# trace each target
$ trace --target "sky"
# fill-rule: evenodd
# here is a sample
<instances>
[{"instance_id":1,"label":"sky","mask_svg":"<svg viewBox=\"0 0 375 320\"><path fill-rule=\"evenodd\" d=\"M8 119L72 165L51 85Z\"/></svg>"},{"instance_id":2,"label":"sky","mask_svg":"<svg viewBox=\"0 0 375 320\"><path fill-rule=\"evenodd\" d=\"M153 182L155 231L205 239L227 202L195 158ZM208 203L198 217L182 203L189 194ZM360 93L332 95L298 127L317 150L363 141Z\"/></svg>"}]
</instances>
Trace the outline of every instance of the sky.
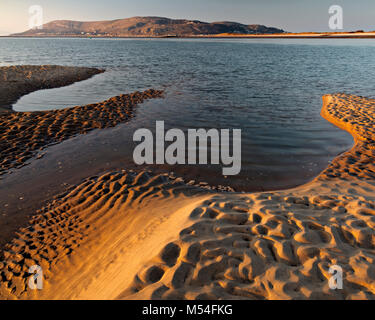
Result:
<instances>
[{"instance_id":1,"label":"sky","mask_svg":"<svg viewBox=\"0 0 375 320\"><path fill-rule=\"evenodd\" d=\"M210 22L217 21L234 21L246 24L261 24L280 28L292 32L317 31L330 31L328 25L329 15L328 10L331 5L341 5L344 13L344 31L360 30L375 30L375 0L369 0L226 0L83 0L0 0L0 35L24 31L28 29L29 14L28 10L31 5L40 5L43 9L43 23L55 20L72 20L87 21L108 20L133 17L134 16L160 16L172 18L184 18Z\"/></svg>"}]
</instances>

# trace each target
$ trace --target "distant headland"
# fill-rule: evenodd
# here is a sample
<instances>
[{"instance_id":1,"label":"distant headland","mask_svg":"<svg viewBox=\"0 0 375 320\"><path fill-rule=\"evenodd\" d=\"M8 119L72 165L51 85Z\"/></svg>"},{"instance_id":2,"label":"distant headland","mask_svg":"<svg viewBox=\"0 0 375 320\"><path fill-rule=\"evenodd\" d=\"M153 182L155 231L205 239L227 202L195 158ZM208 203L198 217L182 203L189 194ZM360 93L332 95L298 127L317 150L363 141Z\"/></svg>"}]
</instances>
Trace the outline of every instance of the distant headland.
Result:
<instances>
[{"instance_id":1,"label":"distant headland","mask_svg":"<svg viewBox=\"0 0 375 320\"><path fill-rule=\"evenodd\" d=\"M257 24L247 25L235 22L217 22L209 23L196 20L172 19L161 17L135 17L130 18L106 21L96 21L88 22L64 20L58 20L47 23L40 29L31 29L21 33L13 34L10 36L63 36L96 37L170 37L211 36L223 34L249 35L264 34L277 34L284 33L284 30Z\"/></svg>"},{"instance_id":2,"label":"distant headland","mask_svg":"<svg viewBox=\"0 0 375 320\"><path fill-rule=\"evenodd\" d=\"M279 28L266 26L258 24L243 24L235 22L223 21L210 23L197 20L173 19L162 17L133 17L131 18L102 21L87 21L57 20L44 24L42 28L38 29L30 29L24 32L8 35L11 37L70 37L93 38L285 38L293 38L297 39L310 38L319 38L323 39L336 38L375 38L375 31L367 32L362 30L339 32L311 32L291 33Z\"/></svg>"}]
</instances>

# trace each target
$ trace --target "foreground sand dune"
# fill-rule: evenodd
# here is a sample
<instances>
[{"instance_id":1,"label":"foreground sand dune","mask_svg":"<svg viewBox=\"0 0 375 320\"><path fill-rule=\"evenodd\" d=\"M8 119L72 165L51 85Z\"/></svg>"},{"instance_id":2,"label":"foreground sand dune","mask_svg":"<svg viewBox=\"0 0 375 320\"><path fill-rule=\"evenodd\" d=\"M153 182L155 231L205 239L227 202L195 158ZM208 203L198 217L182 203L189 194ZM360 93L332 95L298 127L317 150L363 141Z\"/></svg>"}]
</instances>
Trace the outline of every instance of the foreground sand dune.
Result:
<instances>
[{"instance_id":1,"label":"foreground sand dune","mask_svg":"<svg viewBox=\"0 0 375 320\"><path fill-rule=\"evenodd\" d=\"M322 115L331 122L352 133L356 142L352 150L340 156L312 182L291 190L249 194L218 193L185 184L182 180L149 173L121 172L108 173L100 177L93 177L62 195L32 219L28 228L19 230L17 236L5 249L0 267L0 297L6 299L222 299L375 299L375 186L374 135L375 100L343 94L325 96ZM43 290L32 291L27 287L28 267L37 264L42 266L45 278ZM331 265L340 265L344 271L344 290L329 290L328 280L331 276L328 272Z\"/></svg>"}]
</instances>

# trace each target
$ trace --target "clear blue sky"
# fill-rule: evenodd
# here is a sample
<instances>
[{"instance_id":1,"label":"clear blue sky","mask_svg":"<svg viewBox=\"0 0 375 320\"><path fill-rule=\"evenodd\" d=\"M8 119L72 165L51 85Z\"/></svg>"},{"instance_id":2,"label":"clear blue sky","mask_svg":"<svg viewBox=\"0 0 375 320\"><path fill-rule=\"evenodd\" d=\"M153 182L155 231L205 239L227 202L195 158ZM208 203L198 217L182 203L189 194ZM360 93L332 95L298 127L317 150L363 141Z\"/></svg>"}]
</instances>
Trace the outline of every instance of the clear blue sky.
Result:
<instances>
[{"instance_id":1,"label":"clear blue sky","mask_svg":"<svg viewBox=\"0 0 375 320\"><path fill-rule=\"evenodd\" d=\"M360 29L375 30L375 0L30 0L0 0L0 34L23 31L27 29L28 23L28 6L37 4L42 6L44 10L44 22L60 19L79 20L89 21L94 20L107 20L137 16L163 16L173 18L179 18L196 19L210 22L223 20L240 22L248 24L261 24L283 28L288 31L328 31L328 8L332 5L337 4L342 6L344 10L344 30L355 30Z\"/></svg>"}]
</instances>

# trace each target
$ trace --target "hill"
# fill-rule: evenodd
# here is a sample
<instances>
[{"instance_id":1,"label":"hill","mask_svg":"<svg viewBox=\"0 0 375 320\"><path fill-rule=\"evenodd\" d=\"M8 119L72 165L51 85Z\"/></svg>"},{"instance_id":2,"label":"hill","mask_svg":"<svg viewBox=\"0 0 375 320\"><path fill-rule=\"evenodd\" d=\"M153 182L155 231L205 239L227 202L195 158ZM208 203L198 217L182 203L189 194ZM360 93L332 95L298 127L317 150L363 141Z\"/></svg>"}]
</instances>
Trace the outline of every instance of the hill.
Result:
<instances>
[{"instance_id":1,"label":"hill","mask_svg":"<svg viewBox=\"0 0 375 320\"><path fill-rule=\"evenodd\" d=\"M268 34L283 33L284 31L280 29L255 24L249 25L233 22L217 22L209 23L196 20L172 19L160 17L134 17L132 18L122 19L107 21L96 21L88 22L64 20L58 20L47 23L43 25L43 29L31 29L21 33L14 34L11 36L103 36L126 37L163 37L174 36L179 37L205 35L213 35L225 33L236 34Z\"/></svg>"}]
</instances>

